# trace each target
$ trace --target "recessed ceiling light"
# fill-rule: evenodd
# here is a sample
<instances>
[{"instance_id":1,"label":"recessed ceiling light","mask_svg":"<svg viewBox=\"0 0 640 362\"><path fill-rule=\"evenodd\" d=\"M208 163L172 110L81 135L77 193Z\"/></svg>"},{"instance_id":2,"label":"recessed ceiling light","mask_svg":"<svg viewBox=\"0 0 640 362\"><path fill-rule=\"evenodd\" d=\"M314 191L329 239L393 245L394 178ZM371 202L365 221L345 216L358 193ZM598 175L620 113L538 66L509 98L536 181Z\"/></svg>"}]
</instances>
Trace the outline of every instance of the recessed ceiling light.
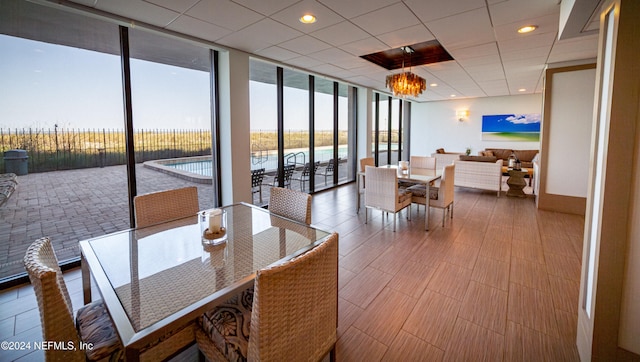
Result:
<instances>
[{"instance_id":1,"label":"recessed ceiling light","mask_svg":"<svg viewBox=\"0 0 640 362\"><path fill-rule=\"evenodd\" d=\"M456 97L456 95L455 94L451 94L450 97Z\"/></svg>"},{"instance_id":2,"label":"recessed ceiling light","mask_svg":"<svg viewBox=\"0 0 640 362\"><path fill-rule=\"evenodd\" d=\"M533 31L536 30L538 26L534 25L526 25L528 26L524 26L518 29L518 33L528 33Z\"/></svg>"},{"instance_id":3,"label":"recessed ceiling light","mask_svg":"<svg viewBox=\"0 0 640 362\"><path fill-rule=\"evenodd\" d=\"M527 90L525 88L521 88L517 90L520 92L524 92Z\"/></svg>"},{"instance_id":4,"label":"recessed ceiling light","mask_svg":"<svg viewBox=\"0 0 640 362\"><path fill-rule=\"evenodd\" d=\"M439 85L436 83L431 83L430 86L432 87L436 87Z\"/></svg>"},{"instance_id":5,"label":"recessed ceiling light","mask_svg":"<svg viewBox=\"0 0 640 362\"><path fill-rule=\"evenodd\" d=\"M305 14L299 19L301 23L308 24L315 23L316 21L316 17L313 15L309 14Z\"/></svg>"}]
</instances>

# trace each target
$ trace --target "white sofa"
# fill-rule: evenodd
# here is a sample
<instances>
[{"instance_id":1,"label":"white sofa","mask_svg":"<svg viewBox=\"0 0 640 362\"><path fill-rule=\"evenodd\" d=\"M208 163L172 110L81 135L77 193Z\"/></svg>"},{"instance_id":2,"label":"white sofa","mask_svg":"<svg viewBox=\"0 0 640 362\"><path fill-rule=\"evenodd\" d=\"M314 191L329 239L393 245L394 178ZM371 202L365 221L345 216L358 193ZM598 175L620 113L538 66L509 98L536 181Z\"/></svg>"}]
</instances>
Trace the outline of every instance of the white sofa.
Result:
<instances>
[{"instance_id":1,"label":"white sofa","mask_svg":"<svg viewBox=\"0 0 640 362\"><path fill-rule=\"evenodd\" d=\"M454 186L465 187L487 190L496 191L498 197L500 196L502 181L502 160L498 160L495 162L487 162L467 161L455 160L455 179Z\"/></svg>"}]
</instances>

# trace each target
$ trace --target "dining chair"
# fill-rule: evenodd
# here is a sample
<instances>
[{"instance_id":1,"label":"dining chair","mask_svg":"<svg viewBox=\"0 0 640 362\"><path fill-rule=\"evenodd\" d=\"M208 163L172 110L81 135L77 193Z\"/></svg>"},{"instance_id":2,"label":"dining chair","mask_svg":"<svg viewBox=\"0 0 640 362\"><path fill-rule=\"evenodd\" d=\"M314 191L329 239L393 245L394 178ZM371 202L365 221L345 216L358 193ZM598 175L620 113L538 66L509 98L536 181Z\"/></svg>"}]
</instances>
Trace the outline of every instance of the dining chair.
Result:
<instances>
[{"instance_id":1,"label":"dining chair","mask_svg":"<svg viewBox=\"0 0 640 362\"><path fill-rule=\"evenodd\" d=\"M396 232L396 213L411 205L411 191L399 190L398 185L397 170L392 168L383 168L366 166L365 175L367 182L365 190L365 224L368 223L368 208L380 210L386 212L393 213L394 217L393 231ZM410 221L410 212L407 212L407 216Z\"/></svg>"},{"instance_id":2,"label":"dining chair","mask_svg":"<svg viewBox=\"0 0 640 362\"><path fill-rule=\"evenodd\" d=\"M338 248L338 233L333 233L322 243L311 250L284 263L258 270L253 288L247 289L206 313L198 320L200 328L196 328L196 341L200 350L209 360L290 361L321 361L328 353L331 361L335 361L335 346L337 338L337 318Z\"/></svg>"},{"instance_id":3,"label":"dining chair","mask_svg":"<svg viewBox=\"0 0 640 362\"><path fill-rule=\"evenodd\" d=\"M262 184L265 172L265 168L261 168L259 169L251 170L251 176L252 198L252 203L253 201L253 196L255 193L259 193L259 197L260 203L261 205L263 201L262 192Z\"/></svg>"},{"instance_id":4,"label":"dining chair","mask_svg":"<svg viewBox=\"0 0 640 362\"><path fill-rule=\"evenodd\" d=\"M145 194L134 197L134 204L136 227L140 228L189 216L195 215L199 212L198 191L196 186L184 187L186 188L175 189Z\"/></svg>"},{"instance_id":5,"label":"dining chair","mask_svg":"<svg viewBox=\"0 0 640 362\"><path fill-rule=\"evenodd\" d=\"M34 289L39 309L43 335L43 341L52 342L57 342L65 346L72 341L74 348L69 350L54 348L49 348L44 351L46 361L97 361L105 358L111 361L124 360L123 347L119 340L118 335L102 300L95 301L80 308L77 312L74 325L73 306L54 250L49 238L44 237L37 240L28 247L23 262ZM80 349L80 342L91 344L92 348Z\"/></svg>"},{"instance_id":6,"label":"dining chair","mask_svg":"<svg viewBox=\"0 0 640 362\"><path fill-rule=\"evenodd\" d=\"M290 189L276 187L272 187L270 194L270 198L268 208L271 213L285 217L308 225L311 224L311 204L312 196L306 193Z\"/></svg>"},{"instance_id":7,"label":"dining chair","mask_svg":"<svg viewBox=\"0 0 640 362\"><path fill-rule=\"evenodd\" d=\"M436 168L436 159L435 157L423 156L410 156L410 167L414 168L431 169L435 170Z\"/></svg>"},{"instance_id":8,"label":"dining chair","mask_svg":"<svg viewBox=\"0 0 640 362\"><path fill-rule=\"evenodd\" d=\"M442 225L445 226L445 217L446 211L449 211L451 219L453 216L454 188L455 164L444 166L444 168L439 187L430 187L428 197L426 194L426 185L416 185L410 187L406 190L411 192L412 196L412 203L415 203L425 205L428 213L430 207L441 208L443 209L443 214Z\"/></svg>"},{"instance_id":9,"label":"dining chair","mask_svg":"<svg viewBox=\"0 0 640 362\"><path fill-rule=\"evenodd\" d=\"M375 166L375 159L372 157L366 157L368 158L364 158L360 159L360 172L364 173L365 171L366 166ZM357 175L357 177L360 177L359 181L359 190L358 188L359 195L364 196L365 184L365 177L366 176L362 175L363 176ZM359 212L360 206L359 202L358 201L357 209Z\"/></svg>"}]
</instances>

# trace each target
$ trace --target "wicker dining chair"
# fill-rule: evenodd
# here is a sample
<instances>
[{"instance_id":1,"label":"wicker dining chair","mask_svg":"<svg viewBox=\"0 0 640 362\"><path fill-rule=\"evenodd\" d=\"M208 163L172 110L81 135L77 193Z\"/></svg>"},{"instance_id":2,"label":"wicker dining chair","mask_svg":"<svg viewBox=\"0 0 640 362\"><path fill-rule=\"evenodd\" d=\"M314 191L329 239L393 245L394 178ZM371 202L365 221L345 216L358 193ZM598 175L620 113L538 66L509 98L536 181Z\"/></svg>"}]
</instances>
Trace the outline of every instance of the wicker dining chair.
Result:
<instances>
[{"instance_id":1,"label":"wicker dining chair","mask_svg":"<svg viewBox=\"0 0 640 362\"><path fill-rule=\"evenodd\" d=\"M375 166L375 159L372 157L366 157L368 158L364 158L360 159L360 172L365 172L366 165L367 166ZM359 189L358 191L360 195L364 196L365 188L365 177L366 176L362 175L363 176L357 175L357 177L360 177L359 181ZM357 211L359 211L360 207L360 206L359 202L357 206Z\"/></svg>"},{"instance_id":2,"label":"wicker dining chair","mask_svg":"<svg viewBox=\"0 0 640 362\"><path fill-rule=\"evenodd\" d=\"M199 320L200 328L196 328L196 341L201 352L210 360L289 361L321 361L328 353L331 361L335 361L335 346L337 335L338 233L333 233L320 245L298 257L278 265L259 270L255 280L255 287L245 291L203 315Z\"/></svg>"},{"instance_id":3,"label":"wicker dining chair","mask_svg":"<svg viewBox=\"0 0 640 362\"><path fill-rule=\"evenodd\" d=\"M311 206L312 196L302 192L285 188L274 187L271 188L270 199L268 208L271 213L304 223L308 225L311 224Z\"/></svg>"},{"instance_id":4,"label":"wicker dining chair","mask_svg":"<svg viewBox=\"0 0 640 362\"><path fill-rule=\"evenodd\" d=\"M54 348L45 349L45 360L50 361L96 361L105 358L111 361L124 360L123 347L118 338L115 328L105 307L101 300L93 302L79 309L76 316L75 325L71 300L50 239L45 237L37 240L28 247L24 259L24 264L35 292L39 309L44 341L55 341L65 346L72 341L74 348L69 350ZM80 349L80 342L91 344L93 348Z\"/></svg>"},{"instance_id":5,"label":"wicker dining chair","mask_svg":"<svg viewBox=\"0 0 640 362\"><path fill-rule=\"evenodd\" d=\"M366 166L365 173L367 184L365 190L365 224L368 223L368 208L380 210L384 212L393 213L394 217L393 231L396 232L396 213L411 205L411 192L399 189L398 185L397 170L392 168L383 168ZM410 218L410 209L407 213L408 220Z\"/></svg>"},{"instance_id":6,"label":"wicker dining chair","mask_svg":"<svg viewBox=\"0 0 640 362\"><path fill-rule=\"evenodd\" d=\"M418 185L410 187L406 190L411 192L412 196L412 203L425 205L427 213L430 207L443 208L442 226L445 227L445 217L447 210L450 214L450 218L453 218L454 188L455 166L456 165L452 164L444 167L442 176L439 187L430 187L429 191L430 195L426 196L426 189L425 185Z\"/></svg>"},{"instance_id":7,"label":"wicker dining chair","mask_svg":"<svg viewBox=\"0 0 640 362\"><path fill-rule=\"evenodd\" d=\"M134 203L136 227L140 228L197 214L199 210L198 193L196 186L182 188L150 193L141 195L134 197Z\"/></svg>"}]
</instances>

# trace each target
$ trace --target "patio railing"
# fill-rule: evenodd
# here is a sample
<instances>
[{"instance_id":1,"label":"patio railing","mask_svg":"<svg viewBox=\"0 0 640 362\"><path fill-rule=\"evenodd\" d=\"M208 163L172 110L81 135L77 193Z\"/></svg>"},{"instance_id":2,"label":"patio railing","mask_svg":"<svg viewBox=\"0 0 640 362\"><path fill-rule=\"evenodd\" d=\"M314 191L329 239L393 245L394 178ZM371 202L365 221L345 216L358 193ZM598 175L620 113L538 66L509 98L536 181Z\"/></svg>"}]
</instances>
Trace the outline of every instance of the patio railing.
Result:
<instances>
[{"instance_id":1,"label":"patio railing","mask_svg":"<svg viewBox=\"0 0 640 362\"><path fill-rule=\"evenodd\" d=\"M124 130L118 129L68 129L56 127L52 129L38 128L0 129L0 153L12 149L23 149L27 151L29 172L33 173L49 171L119 165L126 163L126 147ZM134 132L135 158L138 163L150 160L169 158L211 155L211 130L183 130L139 129ZM0 171L4 170L4 157L0 161Z\"/></svg>"}]
</instances>

